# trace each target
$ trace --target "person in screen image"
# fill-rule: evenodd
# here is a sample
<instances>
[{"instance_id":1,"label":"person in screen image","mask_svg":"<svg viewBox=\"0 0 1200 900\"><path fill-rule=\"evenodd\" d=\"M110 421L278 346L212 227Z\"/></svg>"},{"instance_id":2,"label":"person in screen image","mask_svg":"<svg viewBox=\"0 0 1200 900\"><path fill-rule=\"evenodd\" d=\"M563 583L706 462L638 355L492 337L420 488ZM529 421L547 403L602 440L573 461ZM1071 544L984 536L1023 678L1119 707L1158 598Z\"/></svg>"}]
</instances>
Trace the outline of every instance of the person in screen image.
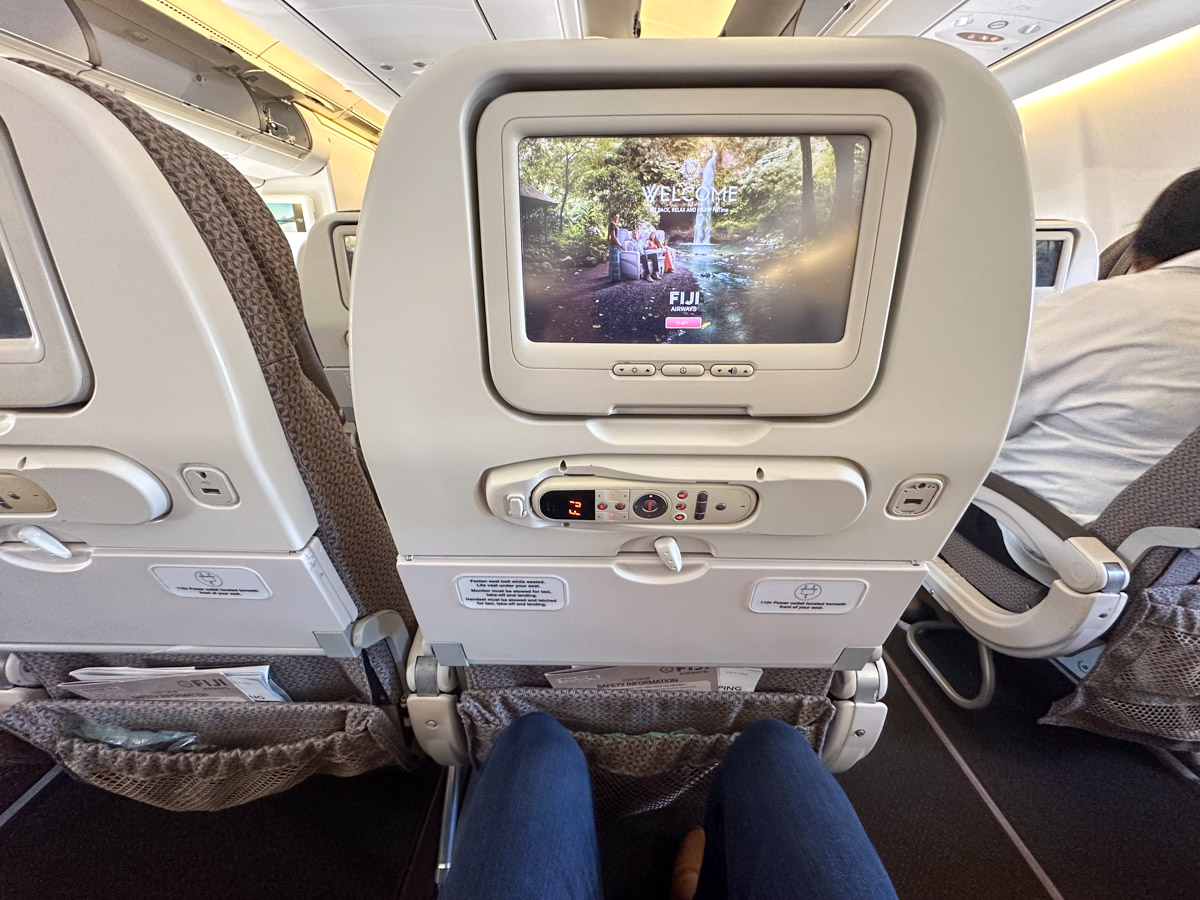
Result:
<instances>
[{"instance_id":1,"label":"person in screen image","mask_svg":"<svg viewBox=\"0 0 1200 900\"><path fill-rule=\"evenodd\" d=\"M621 281L619 254L622 248L619 236L620 226L620 216L616 213L612 213L609 218L609 222L607 238L608 258L608 280L613 283Z\"/></svg>"},{"instance_id":2,"label":"person in screen image","mask_svg":"<svg viewBox=\"0 0 1200 900\"><path fill-rule=\"evenodd\" d=\"M673 272L673 267L669 251L663 242L659 237L657 231L650 231L647 240L647 246L649 250L660 251L656 254L656 258L661 259L661 270L662 274L667 274Z\"/></svg>"},{"instance_id":3,"label":"person in screen image","mask_svg":"<svg viewBox=\"0 0 1200 900\"><path fill-rule=\"evenodd\" d=\"M1023 380L1009 432L993 471L1040 496L1082 524L1089 524L1125 488L1175 448L1200 424L1200 177L1199 168L1180 177L1160 194L1145 214L1133 237L1134 264L1129 275L1093 282L1041 300L1034 309ZM993 557L1048 584L1055 575L1042 556L973 505L958 524L959 533Z\"/></svg>"},{"instance_id":4,"label":"person in screen image","mask_svg":"<svg viewBox=\"0 0 1200 900\"><path fill-rule=\"evenodd\" d=\"M652 237L657 241L652 232L644 232L639 229L635 229L632 236L632 242L640 257L641 271L641 280L659 281L659 254L654 252L650 242Z\"/></svg>"},{"instance_id":5,"label":"person in screen image","mask_svg":"<svg viewBox=\"0 0 1200 900\"><path fill-rule=\"evenodd\" d=\"M685 837L675 867L671 900L881 900L897 898L887 872L844 792L801 733L781 720L765 719L748 726L733 744L711 783L703 829L694 829ZM457 832L453 865L439 895L444 900L601 900L602 884L597 833L587 759L568 731L551 716L537 711L520 717L499 735L474 783Z\"/></svg>"}]
</instances>

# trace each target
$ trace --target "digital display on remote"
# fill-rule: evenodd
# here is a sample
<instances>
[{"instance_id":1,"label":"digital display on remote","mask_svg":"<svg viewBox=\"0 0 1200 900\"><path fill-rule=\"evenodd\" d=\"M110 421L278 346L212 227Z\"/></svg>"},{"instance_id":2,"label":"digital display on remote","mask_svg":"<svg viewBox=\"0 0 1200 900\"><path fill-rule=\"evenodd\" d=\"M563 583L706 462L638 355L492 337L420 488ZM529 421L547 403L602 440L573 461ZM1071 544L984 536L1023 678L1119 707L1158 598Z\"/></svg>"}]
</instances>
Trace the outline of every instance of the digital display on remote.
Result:
<instances>
[{"instance_id":1,"label":"digital display on remote","mask_svg":"<svg viewBox=\"0 0 1200 900\"><path fill-rule=\"evenodd\" d=\"M603 137L527 137L518 146L522 268L526 336L533 342L651 344L818 344L838 342L845 335L871 141L862 134Z\"/></svg>"},{"instance_id":2,"label":"digital display on remote","mask_svg":"<svg viewBox=\"0 0 1200 900\"><path fill-rule=\"evenodd\" d=\"M595 491L555 490L547 492L540 498L540 512L546 518L564 520L595 521Z\"/></svg>"}]
</instances>

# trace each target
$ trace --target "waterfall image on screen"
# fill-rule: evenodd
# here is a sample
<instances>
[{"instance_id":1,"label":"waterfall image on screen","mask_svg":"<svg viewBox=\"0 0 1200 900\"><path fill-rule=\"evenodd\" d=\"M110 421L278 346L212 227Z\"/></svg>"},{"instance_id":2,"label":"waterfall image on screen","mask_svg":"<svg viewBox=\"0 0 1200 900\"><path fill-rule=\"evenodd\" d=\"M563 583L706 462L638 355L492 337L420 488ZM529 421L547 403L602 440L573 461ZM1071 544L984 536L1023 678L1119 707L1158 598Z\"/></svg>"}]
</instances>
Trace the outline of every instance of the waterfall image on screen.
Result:
<instances>
[{"instance_id":1,"label":"waterfall image on screen","mask_svg":"<svg viewBox=\"0 0 1200 900\"><path fill-rule=\"evenodd\" d=\"M835 343L845 334L870 144L863 134L775 136L532 137L521 139L518 150L522 265L526 334L531 341L569 343L709 344Z\"/></svg>"}]
</instances>

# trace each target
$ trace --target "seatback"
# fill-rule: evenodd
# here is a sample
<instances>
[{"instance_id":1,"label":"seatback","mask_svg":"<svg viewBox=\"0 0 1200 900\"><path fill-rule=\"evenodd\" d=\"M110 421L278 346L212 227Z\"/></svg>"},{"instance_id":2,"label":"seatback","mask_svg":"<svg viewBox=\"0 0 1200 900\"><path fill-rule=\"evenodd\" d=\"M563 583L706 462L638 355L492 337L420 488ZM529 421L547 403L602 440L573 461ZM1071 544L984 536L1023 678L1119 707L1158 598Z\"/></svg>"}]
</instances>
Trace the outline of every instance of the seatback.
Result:
<instances>
[{"instance_id":1,"label":"seatback","mask_svg":"<svg viewBox=\"0 0 1200 900\"><path fill-rule=\"evenodd\" d=\"M1173 450L1119 493L1088 528L1109 547L1117 548L1132 534L1140 529L1157 527L1200 528L1200 426ZM1178 551L1170 548L1160 548L1149 553L1133 569L1127 591L1131 596L1154 584L1167 570Z\"/></svg>"},{"instance_id":2,"label":"seatback","mask_svg":"<svg viewBox=\"0 0 1200 900\"><path fill-rule=\"evenodd\" d=\"M1131 571L1128 604L1106 641L1105 649L1073 693L1053 705L1043 722L1077 727L1178 752L1192 769L1200 772L1200 721L1195 700L1200 661L1200 553L1196 548L1200 540L1200 427L1169 454L1121 492L1088 529L1112 548L1144 529L1168 529L1158 533L1169 538L1171 528L1192 530L1179 543L1190 544L1193 549L1162 547L1150 551Z\"/></svg>"},{"instance_id":3,"label":"seatback","mask_svg":"<svg viewBox=\"0 0 1200 900\"><path fill-rule=\"evenodd\" d=\"M1133 232L1117 239L1102 252L1100 257L1098 277L1102 279L1121 276L1128 273L1132 266L1133 260Z\"/></svg>"},{"instance_id":4,"label":"seatback","mask_svg":"<svg viewBox=\"0 0 1200 900\"><path fill-rule=\"evenodd\" d=\"M290 248L268 210L243 176L216 154L116 95L44 66L0 61L0 112L35 219L11 224L44 234L47 259L68 303L94 384L89 395L67 407L18 409L0 415L0 476L21 477L51 498L44 509L0 509L1 647L14 651L157 654L170 650L172 661L253 654L258 657L305 656L309 662L291 668L321 677L326 654L356 657L350 634L362 616L394 609L411 624L411 612L394 566L395 547L343 427L307 329ZM381 645L373 649L381 677L394 697L398 682ZM355 694L368 700L371 692L358 664ZM56 558L40 535L66 546L69 558Z\"/></svg>"},{"instance_id":5,"label":"seatback","mask_svg":"<svg viewBox=\"0 0 1200 900\"><path fill-rule=\"evenodd\" d=\"M339 211L322 217L314 223L297 259L300 288L307 327L338 406L347 420L353 421L353 404L349 373L349 313L350 283L359 215L357 211Z\"/></svg>"},{"instance_id":6,"label":"seatback","mask_svg":"<svg viewBox=\"0 0 1200 900\"><path fill-rule=\"evenodd\" d=\"M730 40L711 42L554 42L470 48L438 64L396 106L378 150L361 221L351 315L351 362L362 445L401 554L399 564L427 641L444 662L560 664L595 663L861 667L874 656L990 466L1004 436L1019 380L1030 310L1032 209L1017 120L1008 99L986 71L934 41ZM523 341L516 147L520 116L586 117L543 127L542 135L638 134L729 135L733 126L713 115L846 110L831 94L763 95L760 91L846 90L864 103L892 104L893 164L873 171L904 176L892 193L874 262L857 270L880 306L843 369L789 366L766 343L717 346L662 341L631 348L589 339L605 327L591 294L547 304L547 314L585 321L579 341L562 340L556 364L529 362L544 347ZM560 522L539 505L547 490L626 484L628 506L648 485L670 500L669 514L653 521ZM711 483L758 502L732 524L694 519ZM627 297L672 289L670 284L610 283L596 269L539 276L525 300L578 276ZM689 160L693 189L713 173L700 154ZM685 278L684 245L674 245L674 279ZM974 173L985 156L991 176L982 184ZM436 391L404 390L435 376ZM722 280L700 273L690 291ZM630 191L635 207L656 184ZM612 305L616 317L637 305Z\"/></svg>"}]
</instances>

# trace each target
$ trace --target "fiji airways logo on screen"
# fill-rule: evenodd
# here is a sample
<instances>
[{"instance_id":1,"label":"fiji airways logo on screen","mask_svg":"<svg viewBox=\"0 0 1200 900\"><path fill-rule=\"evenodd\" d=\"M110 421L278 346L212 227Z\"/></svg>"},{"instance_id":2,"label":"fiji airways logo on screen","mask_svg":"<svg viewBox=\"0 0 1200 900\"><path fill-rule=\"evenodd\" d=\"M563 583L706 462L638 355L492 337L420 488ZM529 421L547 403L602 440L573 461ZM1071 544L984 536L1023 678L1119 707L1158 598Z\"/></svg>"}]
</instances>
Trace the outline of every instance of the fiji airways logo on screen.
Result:
<instances>
[{"instance_id":1,"label":"fiji airways logo on screen","mask_svg":"<svg viewBox=\"0 0 1200 900\"><path fill-rule=\"evenodd\" d=\"M679 171L683 183L668 185L661 184L645 185L641 188L645 198L657 213L719 213L727 211L727 205L737 202L739 187L736 183L717 188L714 181L717 152L712 151L704 163L693 157L687 158L680 164Z\"/></svg>"}]
</instances>

